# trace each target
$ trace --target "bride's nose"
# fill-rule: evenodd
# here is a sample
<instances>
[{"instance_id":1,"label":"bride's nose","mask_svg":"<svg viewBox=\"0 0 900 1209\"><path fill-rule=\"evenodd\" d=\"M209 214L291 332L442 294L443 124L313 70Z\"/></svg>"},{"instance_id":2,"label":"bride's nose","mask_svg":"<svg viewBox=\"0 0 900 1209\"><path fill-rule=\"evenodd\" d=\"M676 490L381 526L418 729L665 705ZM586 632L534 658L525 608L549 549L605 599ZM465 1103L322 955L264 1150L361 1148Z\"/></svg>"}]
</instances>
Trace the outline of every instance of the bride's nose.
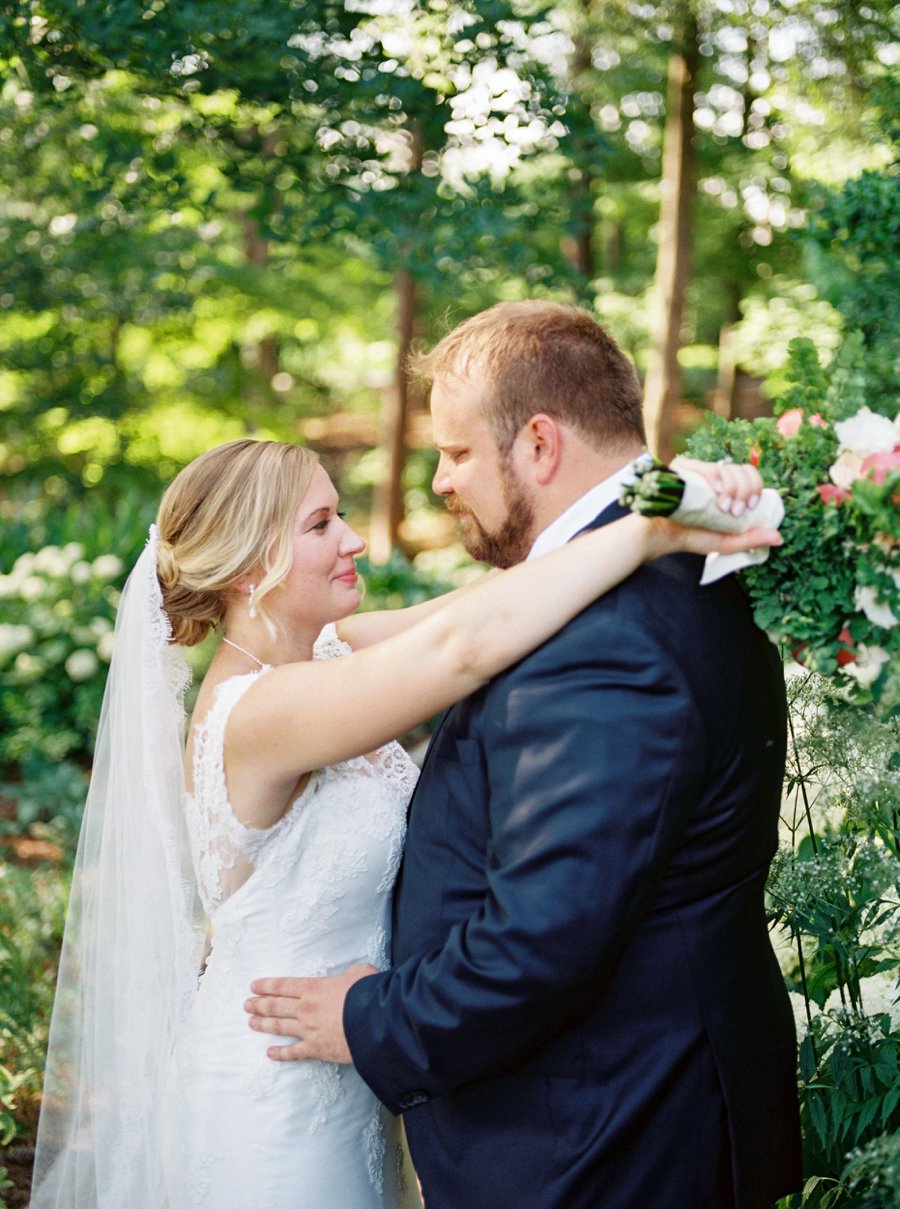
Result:
<instances>
[{"instance_id":1,"label":"bride's nose","mask_svg":"<svg viewBox=\"0 0 900 1209\"><path fill-rule=\"evenodd\" d=\"M355 557L363 553L366 547L366 543L364 539L345 523L344 532L340 547L341 554Z\"/></svg>"}]
</instances>

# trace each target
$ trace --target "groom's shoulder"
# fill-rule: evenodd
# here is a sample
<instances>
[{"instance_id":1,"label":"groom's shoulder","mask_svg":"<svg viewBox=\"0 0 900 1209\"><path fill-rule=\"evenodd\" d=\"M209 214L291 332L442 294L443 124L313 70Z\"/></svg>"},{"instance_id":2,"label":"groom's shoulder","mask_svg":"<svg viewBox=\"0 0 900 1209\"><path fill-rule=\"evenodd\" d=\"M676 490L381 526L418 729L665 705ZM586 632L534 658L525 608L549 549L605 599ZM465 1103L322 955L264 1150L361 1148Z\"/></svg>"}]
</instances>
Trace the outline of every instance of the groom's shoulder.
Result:
<instances>
[{"instance_id":1,"label":"groom's shoulder","mask_svg":"<svg viewBox=\"0 0 900 1209\"><path fill-rule=\"evenodd\" d=\"M506 674L513 680L560 659L577 660L580 650L596 659L607 655L615 662L624 648L635 653L653 648L681 652L718 634L723 641L735 641L741 634L750 635L755 629L747 597L732 575L705 587L699 583L703 568L703 557L690 554L675 554L647 563L592 603Z\"/></svg>"}]
</instances>

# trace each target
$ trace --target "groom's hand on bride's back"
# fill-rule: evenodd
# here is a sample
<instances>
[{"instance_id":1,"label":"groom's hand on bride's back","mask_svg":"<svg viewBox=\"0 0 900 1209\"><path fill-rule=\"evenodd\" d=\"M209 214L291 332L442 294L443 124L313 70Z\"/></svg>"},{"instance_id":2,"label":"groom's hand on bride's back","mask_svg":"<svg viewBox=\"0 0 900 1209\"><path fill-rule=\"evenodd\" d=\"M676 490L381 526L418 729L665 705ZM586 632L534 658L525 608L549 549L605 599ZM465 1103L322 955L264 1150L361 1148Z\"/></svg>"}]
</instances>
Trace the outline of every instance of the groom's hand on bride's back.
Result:
<instances>
[{"instance_id":1,"label":"groom's hand on bride's back","mask_svg":"<svg viewBox=\"0 0 900 1209\"><path fill-rule=\"evenodd\" d=\"M278 1061L317 1059L340 1063L352 1063L352 1058L344 1035L342 1021L344 1001L349 988L360 979L378 971L370 965L354 965L339 975L322 978L298 978L290 977L258 979L251 984L252 997L245 1001L244 1008L250 1015L249 1025L254 1030L292 1039L287 1044L270 1047L267 1052L269 1057Z\"/></svg>"}]
</instances>

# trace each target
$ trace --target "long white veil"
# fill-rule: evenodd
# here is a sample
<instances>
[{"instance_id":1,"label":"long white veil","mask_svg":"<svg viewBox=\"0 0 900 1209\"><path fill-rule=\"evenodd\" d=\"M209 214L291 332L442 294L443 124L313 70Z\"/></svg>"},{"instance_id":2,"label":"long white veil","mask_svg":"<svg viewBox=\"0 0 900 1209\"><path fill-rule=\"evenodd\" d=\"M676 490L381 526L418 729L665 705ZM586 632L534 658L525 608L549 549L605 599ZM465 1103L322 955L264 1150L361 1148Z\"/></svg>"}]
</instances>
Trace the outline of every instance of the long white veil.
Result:
<instances>
[{"instance_id":1,"label":"long white veil","mask_svg":"<svg viewBox=\"0 0 900 1209\"><path fill-rule=\"evenodd\" d=\"M75 865L50 1036L31 1209L161 1209L166 1205L165 1130L174 1115L169 1083L174 1041L195 995L203 936L184 813L184 692L191 678L182 648L173 645L156 573L157 530L152 525L149 539L126 584L116 622L114 650L102 708L94 762Z\"/></svg>"}]
</instances>

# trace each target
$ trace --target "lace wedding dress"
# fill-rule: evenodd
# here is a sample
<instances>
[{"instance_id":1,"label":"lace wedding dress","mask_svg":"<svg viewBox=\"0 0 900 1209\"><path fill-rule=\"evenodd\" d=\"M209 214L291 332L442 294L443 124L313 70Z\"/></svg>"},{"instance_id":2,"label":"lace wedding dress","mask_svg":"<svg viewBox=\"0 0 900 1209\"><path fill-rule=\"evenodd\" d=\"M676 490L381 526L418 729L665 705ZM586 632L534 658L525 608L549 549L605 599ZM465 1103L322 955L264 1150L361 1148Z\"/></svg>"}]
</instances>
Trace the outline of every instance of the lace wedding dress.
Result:
<instances>
[{"instance_id":1,"label":"lace wedding dress","mask_svg":"<svg viewBox=\"0 0 900 1209\"><path fill-rule=\"evenodd\" d=\"M269 830L250 829L238 821L229 804L223 759L224 728L232 708L262 671L224 681L195 736L194 792L188 803L189 828L200 893L211 922L210 951L186 1033L173 1063L173 1099L179 1106L173 1120L167 1165L171 1205L227 1209L408 1209L421 1204L398 1121L380 1105L352 1067L316 1061L277 1063L266 1056L267 1047L292 1040L252 1032L243 1008L253 978L277 975L314 976L334 974L359 961L385 968L388 962L391 893L401 857L407 804L418 773L400 745L391 743L370 758L353 759L316 771L286 814ZM316 658L337 657L349 651L330 625L316 644Z\"/></svg>"}]
</instances>

